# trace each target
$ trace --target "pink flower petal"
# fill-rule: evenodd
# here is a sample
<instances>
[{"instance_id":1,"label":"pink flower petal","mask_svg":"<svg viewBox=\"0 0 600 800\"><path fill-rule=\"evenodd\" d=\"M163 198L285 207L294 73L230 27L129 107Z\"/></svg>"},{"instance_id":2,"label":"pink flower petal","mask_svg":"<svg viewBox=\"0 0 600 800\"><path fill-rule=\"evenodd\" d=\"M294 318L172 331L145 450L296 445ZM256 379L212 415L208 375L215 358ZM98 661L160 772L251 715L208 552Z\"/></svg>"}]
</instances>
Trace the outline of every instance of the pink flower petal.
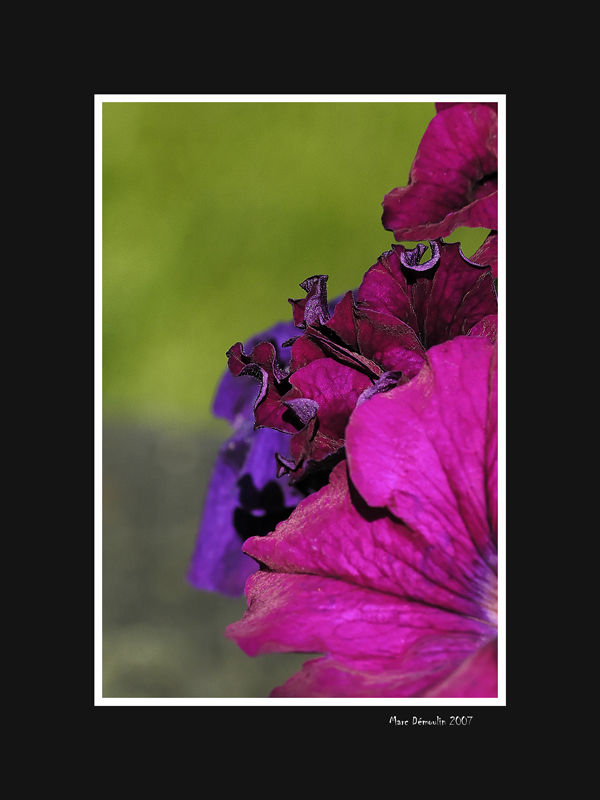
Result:
<instances>
[{"instance_id":1,"label":"pink flower petal","mask_svg":"<svg viewBox=\"0 0 600 800\"><path fill-rule=\"evenodd\" d=\"M442 669L438 672L407 672L402 666L397 670L388 665L381 671L369 672L359 668L350 662L344 662L327 657L308 661L283 685L272 690L271 697L281 698L290 697L331 698L362 698L409 697L418 696L441 677L446 671Z\"/></svg>"},{"instance_id":2,"label":"pink flower petal","mask_svg":"<svg viewBox=\"0 0 600 800\"><path fill-rule=\"evenodd\" d=\"M305 573L342 579L354 584L452 611L475 618L484 619L486 614L476 593L479 586L485 586L490 571L483 561L473 554L468 564L459 563L445 552L442 542L416 533L383 509L370 509L348 482L345 461L334 468L327 486L300 502L289 519L280 524L266 537L253 537L245 542L243 551L273 571Z\"/></svg>"},{"instance_id":3,"label":"pink flower petal","mask_svg":"<svg viewBox=\"0 0 600 800\"><path fill-rule=\"evenodd\" d=\"M498 639L494 638L461 664L452 674L424 692L423 697L435 697L486 698L498 697Z\"/></svg>"},{"instance_id":4,"label":"pink flower petal","mask_svg":"<svg viewBox=\"0 0 600 800\"><path fill-rule=\"evenodd\" d=\"M484 316L469 332L468 336L486 336L493 345L497 340L498 314Z\"/></svg>"},{"instance_id":5,"label":"pink flower petal","mask_svg":"<svg viewBox=\"0 0 600 800\"><path fill-rule=\"evenodd\" d=\"M495 510L497 501L496 404L496 348L486 337L462 336L430 349L421 372L406 384L363 402L353 413L345 432L351 481L344 461L333 468L328 485L299 503L292 515L265 537L251 537L242 549L263 566L246 584L248 609L242 620L228 627L226 634L251 656L271 652L323 653L326 657L310 661L273 695L278 696L342 697L445 696L495 696L497 668L493 646L483 647L495 637L497 600Z\"/></svg>"},{"instance_id":6,"label":"pink flower petal","mask_svg":"<svg viewBox=\"0 0 600 800\"><path fill-rule=\"evenodd\" d=\"M482 227L497 230L497 113L487 105L474 103L459 103L445 108L432 119L420 144L410 172L408 186L394 189L384 197L382 222L385 228L393 231L397 240L416 241L446 236L459 227Z\"/></svg>"},{"instance_id":7,"label":"pink flower petal","mask_svg":"<svg viewBox=\"0 0 600 800\"><path fill-rule=\"evenodd\" d=\"M408 692L422 691L448 676L489 638L489 627L473 619L359 587L343 581L311 575L281 574L261 571L251 576L245 585L249 608L241 620L228 626L225 633L250 656L274 652L301 652L326 653L331 664L348 672L345 693L337 696L374 696L365 689L365 683L372 682L376 696L397 696L398 684L408 684ZM328 681L326 696L335 696L340 687ZM315 696L313 687L307 684L305 696Z\"/></svg>"},{"instance_id":8,"label":"pink flower petal","mask_svg":"<svg viewBox=\"0 0 600 800\"><path fill-rule=\"evenodd\" d=\"M409 383L376 396L356 409L346 430L346 449L352 481L370 506L385 507L412 529L444 549L468 575L473 558L483 558L492 570L497 569L494 522L497 499L493 466L495 440L497 436L496 364L495 347L485 338L462 336L430 349L427 353L429 364Z\"/></svg>"}]
</instances>

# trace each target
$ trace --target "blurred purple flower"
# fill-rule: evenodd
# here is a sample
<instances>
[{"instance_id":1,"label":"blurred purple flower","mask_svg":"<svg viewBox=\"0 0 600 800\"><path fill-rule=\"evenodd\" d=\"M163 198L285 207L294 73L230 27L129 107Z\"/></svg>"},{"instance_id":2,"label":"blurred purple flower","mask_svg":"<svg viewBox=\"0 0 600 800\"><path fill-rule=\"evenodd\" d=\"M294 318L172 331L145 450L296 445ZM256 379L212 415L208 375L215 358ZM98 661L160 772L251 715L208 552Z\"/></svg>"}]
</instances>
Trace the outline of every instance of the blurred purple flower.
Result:
<instances>
[{"instance_id":1,"label":"blurred purple flower","mask_svg":"<svg viewBox=\"0 0 600 800\"><path fill-rule=\"evenodd\" d=\"M305 493L277 479L276 452L289 453L289 436L271 429L254 430L254 410L257 392L256 381L249 377L234 378L228 371L220 382L213 406L213 414L230 421L235 431L220 449L205 500L201 524L187 577L194 588L220 592L232 596L242 595L246 578L257 568L255 562L241 551L241 545L250 536L263 535L274 529L276 524L287 517ZM291 323L281 323L250 339L245 345L250 348L266 340L273 349L281 363L285 365L288 357L279 345L297 330Z\"/></svg>"},{"instance_id":2,"label":"blurred purple flower","mask_svg":"<svg viewBox=\"0 0 600 800\"><path fill-rule=\"evenodd\" d=\"M319 653L325 656L311 661L271 695L280 697L497 697L497 347L486 337L462 336L429 348L421 371L408 383L371 398L353 411L346 433L347 460L334 467L327 486L299 503L292 515L267 536L248 539L243 549L262 565L262 570L249 578L246 587L248 609L241 620L229 626L226 633L250 656L273 652Z\"/></svg>"},{"instance_id":3,"label":"blurred purple flower","mask_svg":"<svg viewBox=\"0 0 600 800\"><path fill-rule=\"evenodd\" d=\"M382 221L384 228L392 231L397 241L415 241L447 236L459 227L481 227L497 231L498 171L497 138L497 103L437 103L437 115L432 119L420 143L410 171L408 186L393 189L384 197Z\"/></svg>"}]
</instances>

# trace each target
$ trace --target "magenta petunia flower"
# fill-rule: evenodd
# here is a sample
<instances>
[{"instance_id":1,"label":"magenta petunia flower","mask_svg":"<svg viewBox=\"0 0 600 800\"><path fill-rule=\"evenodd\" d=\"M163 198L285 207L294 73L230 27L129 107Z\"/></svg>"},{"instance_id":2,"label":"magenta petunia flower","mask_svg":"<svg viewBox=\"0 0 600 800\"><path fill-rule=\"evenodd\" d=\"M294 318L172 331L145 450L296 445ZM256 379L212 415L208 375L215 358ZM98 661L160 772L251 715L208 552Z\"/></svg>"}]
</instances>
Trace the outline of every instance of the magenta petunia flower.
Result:
<instances>
[{"instance_id":1,"label":"magenta petunia flower","mask_svg":"<svg viewBox=\"0 0 600 800\"><path fill-rule=\"evenodd\" d=\"M239 342L229 352L229 366L233 375L251 375L262 381L255 407L256 427L264 426L292 435L288 455L278 454L279 474L289 473L292 484L316 473L328 473L344 455L345 430L354 409L378 393L386 392L414 377L425 362L427 348L464 334L495 336L497 301L491 270L483 260L470 260L463 255L459 244L433 240L430 244L432 257L422 262L426 247L420 244L412 250L398 244L382 255L367 272L358 291L348 293L331 309L327 302L326 276L313 276L301 284L308 296L301 300L292 300L294 321L303 333L291 340L290 368L282 369L277 362L275 349L271 343L260 343L247 355Z\"/></svg>"},{"instance_id":2,"label":"magenta petunia flower","mask_svg":"<svg viewBox=\"0 0 600 800\"><path fill-rule=\"evenodd\" d=\"M256 570L256 563L241 551L241 545L250 536L267 534L280 521L287 517L306 493L277 478L276 452L289 452L289 436L275 430L254 430L254 409L257 394L256 382L249 377L234 378L228 371L220 382L213 406L213 414L230 421L235 431L220 449L207 492L201 524L187 577L195 588L237 596L242 594L247 577ZM286 352L279 345L296 331L292 323L280 323L271 329L251 338L245 345L252 348L262 342L272 348L282 363L287 367Z\"/></svg>"},{"instance_id":3,"label":"magenta petunia flower","mask_svg":"<svg viewBox=\"0 0 600 800\"><path fill-rule=\"evenodd\" d=\"M384 228L393 231L396 240L415 241L447 236L459 227L480 227L497 230L497 204L498 200L497 103L437 103L437 115L432 119L420 143L410 171L408 186L393 189L384 197L382 221Z\"/></svg>"},{"instance_id":4,"label":"magenta petunia flower","mask_svg":"<svg viewBox=\"0 0 600 800\"><path fill-rule=\"evenodd\" d=\"M246 581L248 609L241 620L229 626L226 633L249 655L277 652L322 653L271 695L279 697L496 697L497 686L497 346L486 337L461 335L429 349L420 372L406 384L374 396L355 409L346 430L346 458L331 471L328 485L300 502L291 516L266 536L249 538L243 549L261 564L261 570Z\"/></svg>"}]
</instances>

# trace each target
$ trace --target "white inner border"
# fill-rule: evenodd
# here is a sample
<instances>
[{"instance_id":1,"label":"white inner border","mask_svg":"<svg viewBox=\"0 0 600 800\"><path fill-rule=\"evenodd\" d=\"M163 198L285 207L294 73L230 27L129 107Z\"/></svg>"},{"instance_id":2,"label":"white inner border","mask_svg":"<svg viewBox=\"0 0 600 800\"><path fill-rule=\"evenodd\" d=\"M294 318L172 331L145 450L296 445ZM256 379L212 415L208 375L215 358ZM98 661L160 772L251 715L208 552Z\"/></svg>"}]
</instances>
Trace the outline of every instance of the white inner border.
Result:
<instances>
[{"instance_id":1,"label":"white inner border","mask_svg":"<svg viewBox=\"0 0 600 800\"><path fill-rule=\"evenodd\" d=\"M100 706L306 706L387 706L393 712L403 706L506 706L506 581L505 568L506 546L506 495L505 470L506 416L505 301L507 290L505 251L506 223L506 95L484 94L460 95L232 95L129 94L97 95L95 100L94 142L95 158L95 368L95 614L95 705ZM498 632L499 698L493 698L185 698L102 698L102 384L102 106L103 102L171 102L178 103L227 102L318 102L331 103L382 102L399 103L422 102L498 102L498 256L499 300L498 368L499 372L498 419L499 448L498 494Z\"/></svg>"}]
</instances>

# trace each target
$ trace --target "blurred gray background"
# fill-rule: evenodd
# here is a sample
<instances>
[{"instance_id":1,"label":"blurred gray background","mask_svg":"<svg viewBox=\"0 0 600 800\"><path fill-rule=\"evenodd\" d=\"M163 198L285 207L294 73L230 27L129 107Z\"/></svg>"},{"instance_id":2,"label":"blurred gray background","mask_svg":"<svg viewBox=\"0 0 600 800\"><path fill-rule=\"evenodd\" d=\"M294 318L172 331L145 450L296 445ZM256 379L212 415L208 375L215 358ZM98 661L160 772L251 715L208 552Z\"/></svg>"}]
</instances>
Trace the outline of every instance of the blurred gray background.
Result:
<instances>
[{"instance_id":1,"label":"blurred gray background","mask_svg":"<svg viewBox=\"0 0 600 800\"><path fill-rule=\"evenodd\" d=\"M250 658L223 635L226 626L242 617L246 606L245 598L231 599L218 594L193 590L185 578L210 472L221 440L216 434L177 432L109 423L104 430L103 463L103 615L104 637L103 698L267 697L271 689L291 676L309 656L286 654Z\"/></svg>"}]
</instances>

